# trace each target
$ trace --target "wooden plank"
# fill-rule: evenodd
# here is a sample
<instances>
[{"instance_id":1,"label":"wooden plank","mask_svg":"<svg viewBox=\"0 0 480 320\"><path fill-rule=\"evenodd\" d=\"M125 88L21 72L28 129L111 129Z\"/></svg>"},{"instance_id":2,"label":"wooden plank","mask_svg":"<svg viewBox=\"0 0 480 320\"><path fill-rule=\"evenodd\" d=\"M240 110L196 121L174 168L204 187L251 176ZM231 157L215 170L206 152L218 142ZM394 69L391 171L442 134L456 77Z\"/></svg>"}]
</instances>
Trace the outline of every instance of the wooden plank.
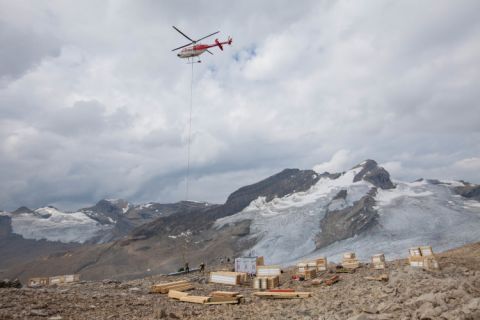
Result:
<instances>
[{"instance_id":1,"label":"wooden plank","mask_svg":"<svg viewBox=\"0 0 480 320\"><path fill-rule=\"evenodd\" d=\"M185 302L197 303L202 304L210 301L211 298L210 297L202 296L193 296L187 295L189 296L180 297L180 299L178 300Z\"/></svg>"},{"instance_id":2,"label":"wooden plank","mask_svg":"<svg viewBox=\"0 0 480 320\"><path fill-rule=\"evenodd\" d=\"M181 280L179 281L163 283L156 284L152 285L152 287L156 287L160 288L174 285L179 284L184 284L189 282L186 280Z\"/></svg>"},{"instance_id":3,"label":"wooden plank","mask_svg":"<svg viewBox=\"0 0 480 320\"><path fill-rule=\"evenodd\" d=\"M188 296L188 293L183 292L175 290L170 290L168 293L168 297L171 298L179 300L182 297Z\"/></svg>"},{"instance_id":4,"label":"wooden plank","mask_svg":"<svg viewBox=\"0 0 480 320\"><path fill-rule=\"evenodd\" d=\"M165 294L169 292L171 290L181 291L185 291L194 289L194 288L191 284L187 283L183 284L181 284L173 285L169 287L159 287L161 288L155 287L152 286L150 293L160 293Z\"/></svg>"},{"instance_id":5,"label":"wooden plank","mask_svg":"<svg viewBox=\"0 0 480 320\"><path fill-rule=\"evenodd\" d=\"M239 300L238 299L236 300L220 301L212 301L203 303L203 304L210 305L228 304L239 304Z\"/></svg>"},{"instance_id":6,"label":"wooden plank","mask_svg":"<svg viewBox=\"0 0 480 320\"><path fill-rule=\"evenodd\" d=\"M254 295L259 297L278 298L306 298L311 296L311 292L255 292Z\"/></svg>"},{"instance_id":7,"label":"wooden plank","mask_svg":"<svg viewBox=\"0 0 480 320\"><path fill-rule=\"evenodd\" d=\"M267 291L269 292L295 292L295 289L271 289L269 290Z\"/></svg>"},{"instance_id":8,"label":"wooden plank","mask_svg":"<svg viewBox=\"0 0 480 320\"><path fill-rule=\"evenodd\" d=\"M240 292L223 291L214 291L210 294L212 297L217 296L221 296L234 297L240 294L238 293Z\"/></svg>"}]
</instances>

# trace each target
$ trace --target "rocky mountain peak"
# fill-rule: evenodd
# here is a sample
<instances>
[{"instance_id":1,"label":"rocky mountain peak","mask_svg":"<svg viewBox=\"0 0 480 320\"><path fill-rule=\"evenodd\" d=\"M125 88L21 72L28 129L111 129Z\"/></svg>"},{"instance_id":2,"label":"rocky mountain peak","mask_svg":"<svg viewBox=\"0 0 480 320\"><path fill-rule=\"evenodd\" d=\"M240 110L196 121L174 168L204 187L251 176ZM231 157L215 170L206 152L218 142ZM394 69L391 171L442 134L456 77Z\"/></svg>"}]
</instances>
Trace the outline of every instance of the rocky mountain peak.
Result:
<instances>
[{"instance_id":1,"label":"rocky mountain peak","mask_svg":"<svg viewBox=\"0 0 480 320\"><path fill-rule=\"evenodd\" d=\"M371 159L367 159L352 169L358 168L362 168L360 172L355 175L353 182L356 182L362 180L368 181L377 187L383 189L391 189L395 188L394 184L390 181L390 174L382 167L378 166L377 162Z\"/></svg>"},{"instance_id":2,"label":"rocky mountain peak","mask_svg":"<svg viewBox=\"0 0 480 320\"><path fill-rule=\"evenodd\" d=\"M22 206L18 208L14 211L10 213L14 214L30 213L34 213L34 211L25 206Z\"/></svg>"}]
</instances>

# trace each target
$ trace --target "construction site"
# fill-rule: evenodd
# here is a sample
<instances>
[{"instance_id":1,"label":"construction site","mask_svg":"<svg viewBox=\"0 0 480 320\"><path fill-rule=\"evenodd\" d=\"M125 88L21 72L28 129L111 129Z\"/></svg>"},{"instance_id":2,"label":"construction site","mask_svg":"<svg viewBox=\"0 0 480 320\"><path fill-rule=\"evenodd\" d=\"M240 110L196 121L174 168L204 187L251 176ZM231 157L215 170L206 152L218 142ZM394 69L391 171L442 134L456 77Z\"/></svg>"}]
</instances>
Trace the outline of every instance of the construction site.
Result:
<instances>
[{"instance_id":1,"label":"construction site","mask_svg":"<svg viewBox=\"0 0 480 320\"><path fill-rule=\"evenodd\" d=\"M383 254L372 256L369 262L360 261L353 251L345 253L341 262L336 264L328 261L326 257L299 263L295 266L283 268L266 264L268 257L246 258L215 266L208 266L202 271L198 270L174 275L160 275L132 281L105 280L101 281L82 281L79 275L52 277L43 281L35 279L23 288L0 288L0 319L211 319L424 319L480 319L480 242L460 248L437 254L428 246L409 248L405 253L406 259L385 262ZM256 275L232 271L238 268L251 267L251 259L255 265Z\"/></svg>"}]
</instances>

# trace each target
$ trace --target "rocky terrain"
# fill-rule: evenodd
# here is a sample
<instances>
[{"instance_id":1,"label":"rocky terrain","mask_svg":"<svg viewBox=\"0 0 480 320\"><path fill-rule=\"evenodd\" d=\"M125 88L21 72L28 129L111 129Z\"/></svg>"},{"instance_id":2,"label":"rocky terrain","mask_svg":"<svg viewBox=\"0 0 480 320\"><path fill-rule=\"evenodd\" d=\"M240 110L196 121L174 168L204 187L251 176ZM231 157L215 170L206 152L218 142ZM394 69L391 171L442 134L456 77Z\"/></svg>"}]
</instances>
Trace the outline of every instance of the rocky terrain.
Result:
<instances>
[{"instance_id":1,"label":"rocky terrain","mask_svg":"<svg viewBox=\"0 0 480 320\"><path fill-rule=\"evenodd\" d=\"M282 300L263 300L252 296L253 289L246 286L225 286L207 283L207 275L192 273L187 276L155 276L133 281L86 281L74 284L39 288L8 288L0 289L0 319L153 319L340 319L358 320L371 319L432 319L473 320L480 319L480 243L475 243L442 253L437 256L442 270L434 272L425 271L407 266L406 260L395 260L387 263L388 282L365 280L365 276L378 275L381 271L371 269L368 264L364 264L353 274L340 274L340 281L330 287L322 285L313 287L310 281L296 281L291 279L293 269L286 269L281 278L281 287L313 292L312 297L304 299ZM215 290L231 290L240 291L245 297L245 302L238 305L200 305L170 300L166 295L149 294L151 284L166 281L172 281L187 278L194 283L195 289L192 293L203 295ZM331 276L329 272L319 278Z\"/></svg>"},{"instance_id":2,"label":"rocky terrain","mask_svg":"<svg viewBox=\"0 0 480 320\"><path fill-rule=\"evenodd\" d=\"M216 263L221 256L239 256L252 253L269 257L269 262L290 265L309 256L322 255L330 256L332 261L339 261L339 254L345 250L353 250L365 257L382 251L391 259L400 257L403 248L426 242L442 251L478 240L480 236L480 203L477 198L480 186L460 181L418 180L414 182L392 181L388 172L372 160L366 160L346 171L339 173L317 172L310 170L286 169L270 177L239 189L231 194L223 205L184 201L171 204L149 203L136 205L121 199L105 199L90 207L67 213L51 206L33 210L23 207L11 213L0 213L0 265L3 277L18 278L23 281L34 276L49 276L59 274L81 273L84 279L91 280L113 279L124 280L146 277L150 275L175 271L183 265L185 256L193 266L203 261L209 264Z\"/></svg>"}]
</instances>

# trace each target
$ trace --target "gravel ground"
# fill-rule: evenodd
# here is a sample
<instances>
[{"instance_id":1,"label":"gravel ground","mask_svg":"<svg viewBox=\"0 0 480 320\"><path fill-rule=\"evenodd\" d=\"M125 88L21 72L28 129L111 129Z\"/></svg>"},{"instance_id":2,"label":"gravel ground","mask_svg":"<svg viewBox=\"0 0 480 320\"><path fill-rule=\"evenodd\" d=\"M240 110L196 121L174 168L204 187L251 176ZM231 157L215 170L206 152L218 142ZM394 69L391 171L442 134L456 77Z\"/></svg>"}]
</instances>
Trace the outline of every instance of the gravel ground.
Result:
<instances>
[{"instance_id":1,"label":"gravel ground","mask_svg":"<svg viewBox=\"0 0 480 320\"><path fill-rule=\"evenodd\" d=\"M291 280L293 269L286 270L281 277L281 287L312 292L312 298L285 300L266 300L254 297L252 288L245 286L225 286L207 283L207 276L195 272L186 276L170 277L160 276L124 282L109 280L98 282L85 281L80 283L42 288L0 289L0 319L180 319L347 319L351 320L380 319L480 319L480 242L443 253L438 256L442 270L435 272L429 272L409 267L405 259L389 262L386 272L390 278L388 282L366 281L364 277L382 274L365 264L353 274L340 274L340 281L332 286L312 286L310 280L302 282ZM207 295L214 290L240 291L245 297L245 302L238 305L199 305L171 300L165 295L149 293L149 287L154 283L166 281L175 281L186 278L190 279L195 287L191 294ZM331 273L324 273L320 278L331 277Z\"/></svg>"}]
</instances>

